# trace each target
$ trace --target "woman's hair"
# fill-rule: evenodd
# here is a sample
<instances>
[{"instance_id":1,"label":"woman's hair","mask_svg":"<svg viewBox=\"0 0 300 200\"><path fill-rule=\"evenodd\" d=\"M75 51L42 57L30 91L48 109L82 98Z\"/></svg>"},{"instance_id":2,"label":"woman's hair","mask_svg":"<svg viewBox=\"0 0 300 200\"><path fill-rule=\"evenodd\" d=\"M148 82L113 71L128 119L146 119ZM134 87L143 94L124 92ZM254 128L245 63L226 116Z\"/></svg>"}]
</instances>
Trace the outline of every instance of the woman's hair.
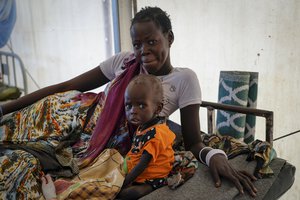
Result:
<instances>
[{"instance_id":1,"label":"woman's hair","mask_svg":"<svg viewBox=\"0 0 300 200\"><path fill-rule=\"evenodd\" d=\"M159 103L162 103L163 101L163 90L161 81L156 76L148 74L140 74L132 79L128 86L130 85L131 87L136 86L142 85L146 87L146 89L153 91L151 92L156 96L153 96L153 100L154 100Z\"/></svg>"},{"instance_id":2,"label":"woman's hair","mask_svg":"<svg viewBox=\"0 0 300 200\"><path fill-rule=\"evenodd\" d=\"M131 28L135 23L140 22L145 22L152 21L159 27L157 28L161 28L162 32L165 33L172 29L171 21L169 16L166 12L161 9L157 7L145 7L135 14L135 15L131 22Z\"/></svg>"}]
</instances>

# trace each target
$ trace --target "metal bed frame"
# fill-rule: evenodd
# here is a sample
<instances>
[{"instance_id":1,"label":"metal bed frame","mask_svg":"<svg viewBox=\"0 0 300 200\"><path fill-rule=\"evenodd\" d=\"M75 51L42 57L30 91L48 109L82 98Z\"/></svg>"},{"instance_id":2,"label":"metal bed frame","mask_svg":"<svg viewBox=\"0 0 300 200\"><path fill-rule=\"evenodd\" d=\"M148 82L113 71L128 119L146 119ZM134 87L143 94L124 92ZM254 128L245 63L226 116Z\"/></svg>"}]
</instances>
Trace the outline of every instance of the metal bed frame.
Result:
<instances>
[{"instance_id":1,"label":"metal bed frame","mask_svg":"<svg viewBox=\"0 0 300 200\"><path fill-rule=\"evenodd\" d=\"M18 89L22 92L22 96L28 94L28 90L26 72L24 65L21 59L17 54L10 52L8 52L0 51L0 68L1 78L0 82L8 86L15 87L20 88Z\"/></svg>"},{"instance_id":2,"label":"metal bed frame","mask_svg":"<svg viewBox=\"0 0 300 200\"><path fill-rule=\"evenodd\" d=\"M209 102L207 101L202 101L201 107L203 107L207 108L207 122L208 134L214 134L215 132L215 110L222 110L235 112L244 114L248 114L256 116L263 117L266 119L266 127L265 140L271 144L272 146L273 144L273 112L271 111L253 108L238 106L225 104Z\"/></svg>"}]
</instances>

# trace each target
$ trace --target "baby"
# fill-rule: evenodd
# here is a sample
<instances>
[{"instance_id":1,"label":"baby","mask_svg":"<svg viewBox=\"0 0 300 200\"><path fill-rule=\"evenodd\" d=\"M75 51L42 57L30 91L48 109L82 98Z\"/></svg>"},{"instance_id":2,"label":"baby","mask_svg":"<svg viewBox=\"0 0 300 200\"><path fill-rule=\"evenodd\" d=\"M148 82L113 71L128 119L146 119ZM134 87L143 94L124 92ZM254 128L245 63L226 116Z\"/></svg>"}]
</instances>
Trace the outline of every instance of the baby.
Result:
<instances>
[{"instance_id":1,"label":"baby","mask_svg":"<svg viewBox=\"0 0 300 200\"><path fill-rule=\"evenodd\" d=\"M174 152L172 147L175 137L175 135L167 126L164 118L158 116L163 106L163 91L161 82L156 76L141 74L133 79L129 84L125 92L125 109L128 122L138 127L134 135L131 149L126 156L124 165L128 172L128 174L126 175L122 190L117 197L121 199L137 199L147 194L156 189L166 185L166 178L171 170L174 159Z\"/></svg>"}]
</instances>

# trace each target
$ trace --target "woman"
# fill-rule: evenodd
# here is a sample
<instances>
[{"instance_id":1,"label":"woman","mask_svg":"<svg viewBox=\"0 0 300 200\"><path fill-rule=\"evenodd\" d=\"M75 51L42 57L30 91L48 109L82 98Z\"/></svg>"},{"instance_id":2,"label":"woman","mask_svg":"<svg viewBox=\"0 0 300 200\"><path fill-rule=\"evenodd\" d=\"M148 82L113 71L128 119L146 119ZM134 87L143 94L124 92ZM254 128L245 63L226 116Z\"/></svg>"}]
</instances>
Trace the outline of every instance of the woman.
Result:
<instances>
[{"instance_id":1,"label":"woman","mask_svg":"<svg viewBox=\"0 0 300 200\"><path fill-rule=\"evenodd\" d=\"M118 114L122 115L123 110L116 108L124 102L115 105L119 98L117 95L124 95L124 89L132 77L139 73L148 73L159 77L162 81L164 92L164 108L159 115L167 117L179 108L180 112L182 131L186 151L187 150L192 151L196 158L209 166L216 187L221 187L221 176L233 182L242 195L245 188L251 196L255 196L257 191L251 180L255 180L255 177L247 173L235 170L228 162L226 157L222 151L205 147L201 140L200 134L199 113L199 109L201 102L201 95L199 83L194 72L186 68L174 68L171 63L170 56L170 48L174 40L171 23L168 14L156 7L146 7L136 14L132 21L130 31L134 50L134 54L128 53L121 53L114 56L93 69L68 81L41 89L2 106L2 112L5 114L16 111L20 109L33 104L39 100L55 93L75 90L83 92L99 87L114 79L112 85L118 85L117 89L112 88L105 101L106 107L108 102L113 102L110 108L114 108L114 115L103 117L103 113L107 114L104 108L95 128L88 148L82 158L89 158L87 162L83 161L82 166L89 164L101 152L104 147L99 147L99 142L108 141L113 135L123 116L119 116L115 121L113 130L108 130L109 134L101 135L98 130L102 130L107 128L106 123L110 123L110 119Z\"/></svg>"}]
</instances>

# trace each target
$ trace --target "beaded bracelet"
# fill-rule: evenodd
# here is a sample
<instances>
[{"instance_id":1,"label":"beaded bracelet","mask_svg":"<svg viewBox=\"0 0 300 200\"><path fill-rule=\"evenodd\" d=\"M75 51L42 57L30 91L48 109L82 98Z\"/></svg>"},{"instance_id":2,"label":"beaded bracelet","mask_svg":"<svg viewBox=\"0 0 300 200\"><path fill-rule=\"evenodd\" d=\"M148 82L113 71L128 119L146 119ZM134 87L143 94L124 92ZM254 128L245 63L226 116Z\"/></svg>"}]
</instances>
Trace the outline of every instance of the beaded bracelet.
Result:
<instances>
[{"instance_id":1,"label":"beaded bracelet","mask_svg":"<svg viewBox=\"0 0 300 200\"><path fill-rule=\"evenodd\" d=\"M209 151L206 156L206 162L207 166L209 166L210 160L214 155L219 154L223 154L226 158L227 160L228 158L226 154L223 150L217 149L213 149Z\"/></svg>"},{"instance_id":2,"label":"beaded bracelet","mask_svg":"<svg viewBox=\"0 0 300 200\"><path fill-rule=\"evenodd\" d=\"M208 149L210 149L210 151L214 148L209 147L205 147L201 149L199 153L199 158L200 162L206 165L207 165L205 161L202 160L202 155L201 157L203 150Z\"/></svg>"}]
</instances>

